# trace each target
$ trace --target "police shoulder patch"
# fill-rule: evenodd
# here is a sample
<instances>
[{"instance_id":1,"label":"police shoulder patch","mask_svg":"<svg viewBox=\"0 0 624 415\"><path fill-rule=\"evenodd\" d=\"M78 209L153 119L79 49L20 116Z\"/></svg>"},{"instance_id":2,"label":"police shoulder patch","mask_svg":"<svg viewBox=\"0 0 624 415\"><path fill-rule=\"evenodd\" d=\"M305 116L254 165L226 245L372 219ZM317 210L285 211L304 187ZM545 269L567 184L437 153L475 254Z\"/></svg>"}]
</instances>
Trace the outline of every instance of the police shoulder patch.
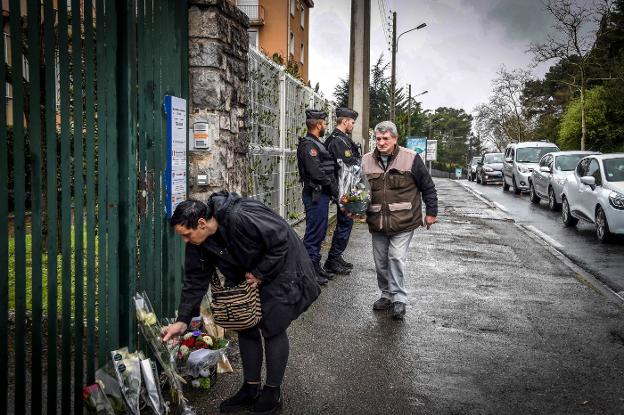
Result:
<instances>
[{"instance_id":1,"label":"police shoulder patch","mask_svg":"<svg viewBox=\"0 0 624 415\"><path fill-rule=\"evenodd\" d=\"M313 157L316 157L318 154L317 149L313 147L310 150L309 154Z\"/></svg>"},{"instance_id":2,"label":"police shoulder patch","mask_svg":"<svg viewBox=\"0 0 624 415\"><path fill-rule=\"evenodd\" d=\"M352 152L349 150L345 150L344 154L346 158L347 157L351 157L352 156Z\"/></svg>"}]
</instances>

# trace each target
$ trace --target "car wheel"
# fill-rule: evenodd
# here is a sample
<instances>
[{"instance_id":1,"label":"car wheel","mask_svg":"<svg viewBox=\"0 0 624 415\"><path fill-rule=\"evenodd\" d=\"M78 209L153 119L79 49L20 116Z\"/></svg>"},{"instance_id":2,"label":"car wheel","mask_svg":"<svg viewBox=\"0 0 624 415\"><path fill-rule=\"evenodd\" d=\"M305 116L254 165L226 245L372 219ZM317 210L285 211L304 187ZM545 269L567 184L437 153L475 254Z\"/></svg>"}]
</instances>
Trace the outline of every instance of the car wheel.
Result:
<instances>
[{"instance_id":1,"label":"car wheel","mask_svg":"<svg viewBox=\"0 0 624 415\"><path fill-rule=\"evenodd\" d=\"M512 184L514 189L514 193L517 195L519 195L521 192L517 185L517 183L515 177L516 176L512 176Z\"/></svg>"},{"instance_id":2,"label":"car wheel","mask_svg":"<svg viewBox=\"0 0 624 415\"><path fill-rule=\"evenodd\" d=\"M599 242L604 243L609 242L611 238L611 234L607 220L606 215L601 207L597 207L595 222L596 224L596 232Z\"/></svg>"},{"instance_id":3,"label":"car wheel","mask_svg":"<svg viewBox=\"0 0 624 415\"><path fill-rule=\"evenodd\" d=\"M503 184L502 188L505 192L509 191L510 186L508 185L506 180L504 176L503 179Z\"/></svg>"},{"instance_id":4,"label":"car wheel","mask_svg":"<svg viewBox=\"0 0 624 415\"><path fill-rule=\"evenodd\" d=\"M578 219L575 218L571 215L570 210L569 204L566 198L562 196L562 220L564 225L570 227L574 226L578 223Z\"/></svg>"},{"instance_id":5,"label":"car wheel","mask_svg":"<svg viewBox=\"0 0 624 415\"><path fill-rule=\"evenodd\" d=\"M540 198L535 192L534 186L533 185L531 181L530 186L530 201L534 204L539 204L540 202Z\"/></svg>"},{"instance_id":6,"label":"car wheel","mask_svg":"<svg viewBox=\"0 0 624 415\"><path fill-rule=\"evenodd\" d=\"M556 201L555 195L554 191L552 187L549 187L549 208L553 211L557 211L561 209L561 204Z\"/></svg>"}]
</instances>

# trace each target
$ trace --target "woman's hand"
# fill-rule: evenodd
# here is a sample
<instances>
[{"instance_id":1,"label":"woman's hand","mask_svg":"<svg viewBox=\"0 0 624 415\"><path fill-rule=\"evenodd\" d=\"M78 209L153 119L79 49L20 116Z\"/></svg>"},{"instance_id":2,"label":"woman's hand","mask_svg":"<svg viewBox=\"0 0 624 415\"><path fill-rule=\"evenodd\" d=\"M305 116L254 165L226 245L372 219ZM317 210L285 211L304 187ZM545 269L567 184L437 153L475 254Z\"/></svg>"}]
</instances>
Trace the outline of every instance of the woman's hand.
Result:
<instances>
[{"instance_id":1,"label":"woman's hand","mask_svg":"<svg viewBox=\"0 0 624 415\"><path fill-rule=\"evenodd\" d=\"M251 272L248 272L245 274L245 278L248 284L255 288L259 285L261 284L262 280L254 276Z\"/></svg>"},{"instance_id":2,"label":"woman's hand","mask_svg":"<svg viewBox=\"0 0 624 415\"><path fill-rule=\"evenodd\" d=\"M180 336L185 333L188 327L186 323L182 322L176 322L163 328L161 332L162 341L165 342L173 338Z\"/></svg>"}]
</instances>

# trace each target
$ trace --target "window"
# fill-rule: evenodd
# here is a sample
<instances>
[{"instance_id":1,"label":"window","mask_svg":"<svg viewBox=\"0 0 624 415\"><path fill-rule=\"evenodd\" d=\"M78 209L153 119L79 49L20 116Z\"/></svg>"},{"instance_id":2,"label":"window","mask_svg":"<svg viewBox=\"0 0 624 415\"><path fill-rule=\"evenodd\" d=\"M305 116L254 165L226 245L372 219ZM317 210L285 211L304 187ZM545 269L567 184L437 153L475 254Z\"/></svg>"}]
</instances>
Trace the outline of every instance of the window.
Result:
<instances>
[{"instance_id":1,"label":"window","mask_svg":"<svg viewBox=\"0 0 624 415\"><path fill-rule=\"evenodd\" d=\"M300 55L300 61L303 65L304 61L305 53L304 47L304 44L302 43L301 42Z\"/></svg>"},{"instance_id":2,"label":"window","mask_svg":"<svg viewBox=\"0 0 624 415\"><path fill-rule=\"evenodd\" d=\"M592 158L589 164L588 170L586 174L587 176L591 176L595 178L595 183L597 186L602 185L602 180L599 163L596 159Z\"/></svg>"},{"instance_id":3,"label":"window","mask_svg":"<svg viewBox=\"0 0 624 415\"><path fill-rule=\"evenodd\" d=\"M304 28L305 26L305 19L306 9L303 5L301 8L300 20L300 24L301 28Z\"/></svg>"},{"instance_id":4,"label":"window","mask_svg":"<svg viewBox=\"0 0 624 415\"><path fill-rule=\"evenodd\" d=\"M293 16L295 15L296 5L296 0L290 0L290 12L291 16Z\"/></svg>"},{"instance_id":5,"label":"window","mask_svg":"<svg viewBox=\"0 0 624 415\"><path fill-rule=\"evenodd\" d=\"M583 177L585 174L586 169L590 159L584 159L577 165L576 172L579 177Z\"/></svg>"},{"instance_id":6,"label":"window","mask_svg":"<svg viewBox=\"0 0 624 415\"><path fill-rule=\"evenodd\" d=\"M257 48L258 46L258 31L256 30L249 30L248 32L249 40L249 44Z\"/></svg>"},{"instance_id":7,"label":"window","mask_svg":"<svg viewBox=\"0 0 624 415\"><path fill-rule=\"evenodd\" d=\"M290 55L294 55L294 35L291 31L289 37L289 53Z\"/></svg>"}]
</instances>

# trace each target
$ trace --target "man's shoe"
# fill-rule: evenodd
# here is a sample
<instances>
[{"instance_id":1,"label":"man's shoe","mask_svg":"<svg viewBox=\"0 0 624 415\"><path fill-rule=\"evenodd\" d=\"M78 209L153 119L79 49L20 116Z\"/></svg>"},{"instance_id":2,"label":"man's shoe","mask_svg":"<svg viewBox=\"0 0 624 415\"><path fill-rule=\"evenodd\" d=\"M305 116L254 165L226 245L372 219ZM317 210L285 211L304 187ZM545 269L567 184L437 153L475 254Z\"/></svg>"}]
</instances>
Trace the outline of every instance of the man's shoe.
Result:
<instances>
[{"instance_id":1,"label":"man's shoe","mask_svg":"<svg viewBox=\"0 0 624 415\"><path fill-rule=\"evenodd\" d=\"M346 267L342 265L341 265L339 261L335 259L330 259L328 258L325 262L324 267L326 271L336 274L349 275L351 271L351 270Z\"/></svg>"},{"instance_id":2,"label":"man's shoe","mask_svg":"<svg viewBox=\"0 0 624 415\"><path fill-rule=\"evenodd\" d=\"M349 269L353 269L354 265L353 264L348 262L341 256L340 256L335 259L344 267L345 267Z\"/></svg>"},{"instance_id":3,"label":"man's shoe","mask_svg":"<svg viewBox=\"0 0 624 415\"><path fill-rule=\"evenodd\" d=\"M327 279L328 280L332 280L334 276L333 275L333 274L327 272L320 266L320 262L316 262L314 263L313 263L317 276L317 278Z\"/></svg>"},{"instance_id":4,"label":"man's shoe","mask_svg":"<svg viewBox=\"0 0 624 415\"><path fill-rule=\"evenodd\" d=\"M324 285L328 284L328 279L322 277L317 275L317 276L316 280L319 285Z\"/></svg>"},{"instance_id":5,"label":"man's shoe","mask_svg":"<svg viewBox=\"0 0 624 415\"><path fill-rule=\"evenodd\" d=\"M392 318L396 320L403 320L406 313L406 307L405 303L400 302L397 302L393 303L393 309Z\"/></svg>"},{"instance_id":6,"label":"man's shoe","mask_svg":"<svg viewBox=\"0 0 624 415\"><path fill-rule=\"evenodd\" d=\"M252 408L260 396L261 393L260 384L250 384L245 382L239 391L233 396L223 401L220 405L220 413L231 413L238 412L242 410Z\"/></svg>"},{"instance_id":7,"label":"man's shoe","mask_svg":"<svg viewBox=\"0 0 624 415\"><path fill-rule=\"evenodd\" d=\"M267 386L265 385L260 396L253 406L251 413L251 415L268 415L277 413L282 407L282 402L281 389L279 386L275 387Z\"/></svg>"},{"instance_id":8,"label":"man's shoe","mask_svg":"<svg viewBox=\"0 0 624 415\"><path fill-rule=\"evenodd\" d=\"M376 310L384 310L389 309L392 305L392 303L390 299L384 297L380 297L373 305L373 309Z\"/></svg>"}]
</instances>

